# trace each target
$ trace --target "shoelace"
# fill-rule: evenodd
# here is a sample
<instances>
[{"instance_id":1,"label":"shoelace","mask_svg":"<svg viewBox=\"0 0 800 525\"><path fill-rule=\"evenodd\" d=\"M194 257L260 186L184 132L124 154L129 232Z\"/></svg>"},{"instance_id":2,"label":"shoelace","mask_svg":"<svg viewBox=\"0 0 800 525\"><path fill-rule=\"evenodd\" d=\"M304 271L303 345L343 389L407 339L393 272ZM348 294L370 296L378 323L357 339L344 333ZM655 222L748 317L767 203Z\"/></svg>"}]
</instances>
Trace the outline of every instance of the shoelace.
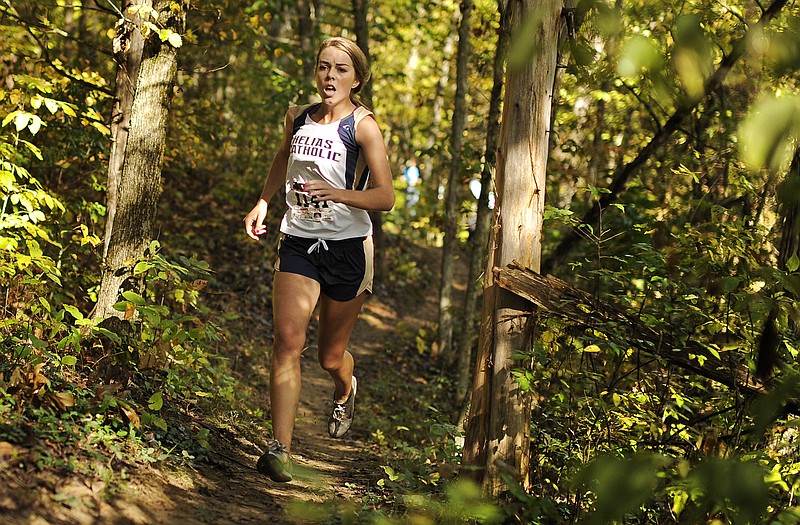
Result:
<instances>
[{"instance_id":1,"label":"shoelace","mask_svg":"<svg viewBox=\"0 0 800 525\"><path fill-rule=\"evenodd\" d=\"M280 441L276 440L272 440L269 444L269 451L275 453L281 453L285 452L285 447Z\"/></svg>"},{"instance_id":2,"label":"shoelace","mask_svg":"<svg viewBox=\"0 0 800 525\"><path fill-rule=\"evenodd\" d=\"M344 419L346 411L345 408L345 404L337 403L339 402L334 402L334 407L332 415L333 419L340 421Z\"/></svg>"},{"instance_id":3,"label":"shoelace","mask_svg":"<svg viewBox=\"0 0 800 525\"><path fill-rule=\"evenodd\" d=\"M328 246L324 239L318 239L316 242L311 245L307 251L308 254L311 254L314 250L319 251L321 248L328 252Z\"/></svg>"}]
</instances>

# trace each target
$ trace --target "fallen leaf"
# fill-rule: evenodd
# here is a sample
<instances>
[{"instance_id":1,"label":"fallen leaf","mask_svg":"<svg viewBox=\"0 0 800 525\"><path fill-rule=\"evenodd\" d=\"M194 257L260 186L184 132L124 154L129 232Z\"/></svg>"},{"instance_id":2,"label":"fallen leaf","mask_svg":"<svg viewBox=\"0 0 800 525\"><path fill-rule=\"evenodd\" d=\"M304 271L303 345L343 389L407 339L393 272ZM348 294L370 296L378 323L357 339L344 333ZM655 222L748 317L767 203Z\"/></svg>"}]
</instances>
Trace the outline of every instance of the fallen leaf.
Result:
<instances>
[{"instance_id":1,"label":"fallen leaf","mask_svg":"<svg viewBox=\"0 0 800 525\"><path fill-rule=\"evenodd\" d=\"M12 458L17 455L17 451L16 447L9 443L4 441L0 441L0 459Z\"/></svg>"},{"instance_id":2,"label":"fallen leaf","mask_svg":"<svg viewBox=\"0 0 800 525\"><path fill-rule=\"evenodd\" d=\"M52 392L47 395L48 402L49 401L53 407L62 412L65 412L67 408L74 407L76 403L73 394L66 392Z\"/></svg>"},{"instance_id":3,"label":"fallen leaf","mask_svg":"<svg viewBox=\"0 0 800 525\"><path fill-rule=\"evenodd\" d=\"M123 413L130 423L132 423L136 429L140 429L140 419L138 415L132 408L122 405L121 404L120 408Z\"/></svg>"}]
</instances>

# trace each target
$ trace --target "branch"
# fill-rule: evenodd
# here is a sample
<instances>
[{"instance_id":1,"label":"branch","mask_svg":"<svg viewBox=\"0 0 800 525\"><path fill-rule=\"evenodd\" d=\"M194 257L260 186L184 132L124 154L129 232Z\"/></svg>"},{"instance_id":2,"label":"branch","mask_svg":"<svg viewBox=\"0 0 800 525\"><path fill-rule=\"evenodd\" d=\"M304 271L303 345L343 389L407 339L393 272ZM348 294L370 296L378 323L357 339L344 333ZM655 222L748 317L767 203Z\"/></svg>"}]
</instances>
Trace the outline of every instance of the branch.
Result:
<instances>
[{"instance_id":1,"label":"branch","mask_svg":"<svg viewBox=\"0 0 800 525\"><path fill-rule=\"evenodd\" d=\"M40 40L33 30L33 26L44 31L51 29L45 25L32 23L19 17L18 14L5 11L4 14L20 23L20 24L38 46L40 50L42 60L50 66L53 70L72 81L111 96L115 93L108 88L94 84L72 74L55 63L50 56L46 44ZM64 37L80 44L80 40L68 36Z\"/></svg>"},{"instance_id":2,"label":"branch","mask_svg":"<svg viewBox=\"0 0 800 525\"><path fill-rule=\"evenodd\" d=\"M661 145L677 130L684 119L722 83L738 59L742 57L746 49L746 43L752 31L766 24L777 16L788 0L775 0L763 14L754 28L750 28L744 36L735 42L729 55L724 56L718 67L706 82L703 96L680 105L666 122L632 161L616 169L614 177L609 187L610 192L604 195L582 217L581 224L595 225L602 210L615 201L624 191L629 180L650 158ZM579 242L580 236L574 228L559 243L550 257L542 263L542 274L552 273L565 259L574 246Z\"/></svg>"},{"instance_id":3,"label":"branch","mask_svg":"<svg viewBox=\"0 0 800 525\"><path fill-rule=\"evenodd\" d=\"M749 395L766 393L764 385L754 379L746 366L727 363L711 354L704 346L691 340L683 341L676 339L671 332L659 331L639 321L637 316L628 314L608 303L599 302L591 295L551 275L543 276L531 270L513 264L503 269L495 268L496 281L500 287L510 291L552 314L563 318L574 324L596 329L598 324L626 327L628 332L626 342L642 352L664 359L670 363ZM691 356L702 356L701 360Z\"/></svg>"}]
</instances>

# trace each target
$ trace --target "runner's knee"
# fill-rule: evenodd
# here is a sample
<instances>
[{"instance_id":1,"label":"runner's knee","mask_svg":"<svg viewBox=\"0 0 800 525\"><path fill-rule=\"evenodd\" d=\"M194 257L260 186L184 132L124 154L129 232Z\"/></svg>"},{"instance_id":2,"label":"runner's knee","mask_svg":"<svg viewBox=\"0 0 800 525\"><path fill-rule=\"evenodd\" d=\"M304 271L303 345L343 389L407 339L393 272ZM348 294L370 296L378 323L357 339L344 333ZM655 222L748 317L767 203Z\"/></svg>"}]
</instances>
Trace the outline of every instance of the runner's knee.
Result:
<instances>
[{"instance_id":1,"label":"runner's knee","mask_svg":"<svg viewBox=\"0 0 800 525\"><path fill-rule=\"evenodd\" d=\"M327 371L334 371L339 369L343 366L344 362L344 353L338 353L338 352L334 354L319 352L318 357L318 361L321 367L322 368Z\"/></svg>"},{"instance_id":2,"label":"runner's knee","mask_svg":"<svg viewBox=\"0 0 800 525\"><path fill-rule=\"evenodd\" d=\"M302 353L305 343L305 334L281 334L276 331L273 349L273 359L286 360L298 359Z\"/></svg>"}]
</instances>

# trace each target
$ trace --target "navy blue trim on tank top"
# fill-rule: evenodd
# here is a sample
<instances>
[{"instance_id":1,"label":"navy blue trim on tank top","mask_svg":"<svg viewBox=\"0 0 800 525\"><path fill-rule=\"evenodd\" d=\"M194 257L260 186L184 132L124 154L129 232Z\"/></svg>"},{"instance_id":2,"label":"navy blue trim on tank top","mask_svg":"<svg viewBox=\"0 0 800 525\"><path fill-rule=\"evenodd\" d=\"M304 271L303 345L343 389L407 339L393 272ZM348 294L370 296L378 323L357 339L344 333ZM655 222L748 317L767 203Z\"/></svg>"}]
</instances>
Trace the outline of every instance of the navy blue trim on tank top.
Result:
<instances>
[{"instance_id":1,"label":"navy blue trim on tank top","mask_svg":"<svg viewBox=\"0 0 800 525\"><path fill-rule=\"evenodd\" d=\"M297 132L305 123L307 116L319 107L322 103L317 103L311 105L303 111L301 113L298 117L296 117L293 123L293 130L292 134L293 138Z\"/></svg>"},{"instance_id":2,"label":"navy blue trim on tank top","mask_svg":"<svg viewBox=\"0 0 800 525\"><path fill-rule=\"evenodd\" d=\"M340 121L338 128L338 134L343 143L346 147L348 152L346 170L346 189L354 189L355 177L355 169L357 164L359 147L356 141L355 132L355 111Z\"/></svg>"},{"instance_id":3,"label":"navy blue trim on tank top","mask_svg":"<svg viewBox=\"0 0 800 525\"><path fill-rule=\"evenodd\" d=\"M357 142L355 128L355 111L340 121L338 128L338 134L347 149L347 161L345 175L346 182L345 189L365 190L370 174L369 168L365 167L358 179L358 184L356 187L356 175L355 173L358 160L360 147ZM320 107L322 103L314 103L304 110L294 119L292 136L294 136L305 123L310 114Z\"/></svg>"}]
</instances>

